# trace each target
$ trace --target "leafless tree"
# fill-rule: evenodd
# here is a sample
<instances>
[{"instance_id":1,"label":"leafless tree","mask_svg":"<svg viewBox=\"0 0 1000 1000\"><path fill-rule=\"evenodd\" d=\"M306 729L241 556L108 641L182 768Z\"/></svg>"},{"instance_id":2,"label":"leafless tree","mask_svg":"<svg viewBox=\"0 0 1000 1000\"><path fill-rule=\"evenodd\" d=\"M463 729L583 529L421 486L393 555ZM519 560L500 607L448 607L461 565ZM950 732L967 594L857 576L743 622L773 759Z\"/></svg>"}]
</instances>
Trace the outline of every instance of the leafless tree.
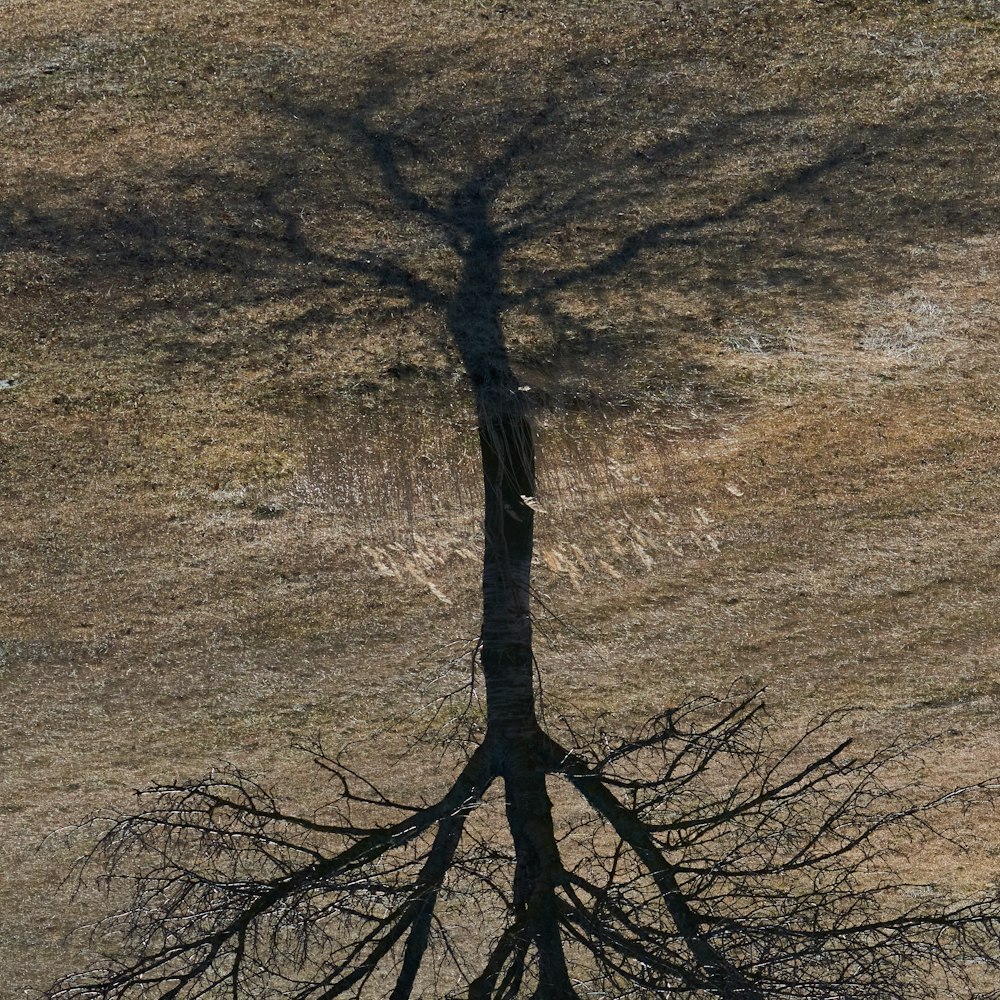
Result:
<instances>
[{"instance_id":1,"label":"leafless tree","mask_svg":"<svg viewBox=\"0 0 1000 1000\"><path fill-rule=\"evenodd\" d=\"M97 928L128 941L130 958L89 974L69 977L51 990L52 997L342 997L604 997L843 998L996 997L1000 900L946 901L933 886L911 885L891 873L899 852L932 837L937 811L989 794L986 784L928 797L916 784L900 780L905 760L897 751L855 757L848 739L828 745L840 718L824 717L784 749L773 745L760 697L694 698L612 744L603 736L557 741L515 710L471 752L445 794L429 805L399 802L318 746L314 757L339 794L323 812L296 816L257 782L233 770L143 792L139 811L113 819L83 866L97 865L125 884L127 904ZM563 809L555 816L548 788Z\"/></svg>"},{"instance_id":2,"label":"leafless tree","mask_svg":"<svg viewBox=\"0 0 1000 1000\"><path fill-rule=\"evenodd\" d=\"M624 738L552 733L537 718L530 596L535 482L532 417L506 352L501 317L511 301L501 282L503 255L530 228L543 203L522 206L522 220L500 228L493 217L494 203L519 155L535 141L538 123L529 123L444 196L423 194L414 180L419 151L360 112L330 124L370 150L386 192L440 234L461 264L454 286L443 290L384 256L325 258L326 267L405 291L413 302L438 307L465 368L477 410L485 500L481 635L477 655L486 693L486 732L455 768L450 787L433 802L404 802L354 771L347 760L317 748L315 756L337 793L320 812L299 815L254 780L234 770L141 793L138 811L111 819L83 868L98 864L126 892L123 908L100 924L126 957L52 987L51 998L206 997L376 998L638 998L662 996L876 1000L947 996L999 997L996 979L1000 899L953 900L890 873L899 845L931 834L937 811L990 795L991 784L929 795L893 776L905 772L897 752L856 755L834 716L820 720L788 747L774 746L759 695L699 698L666 712ZM701 222L651 225L591 268L558 275L547 285L522 294L538 302L592 273L614 274L648 245L686 237ZM597 200L609 176L562 197L560 210Z\"/></svg>"}]
</instances>

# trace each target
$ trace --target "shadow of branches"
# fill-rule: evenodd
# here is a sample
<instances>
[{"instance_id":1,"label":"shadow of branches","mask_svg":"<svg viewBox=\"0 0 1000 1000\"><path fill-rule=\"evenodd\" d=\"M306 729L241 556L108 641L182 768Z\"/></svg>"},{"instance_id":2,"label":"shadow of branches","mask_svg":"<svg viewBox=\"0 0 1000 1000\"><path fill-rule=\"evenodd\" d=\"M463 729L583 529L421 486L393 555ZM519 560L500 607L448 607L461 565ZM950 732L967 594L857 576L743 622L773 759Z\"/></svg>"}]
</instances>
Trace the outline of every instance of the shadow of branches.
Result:
<instances>
[{"instance_id":1,"label":"shadow of branches","mask_svg":"<svg viewBox=\"0 0 1000 1000\"><path fill-rule=\"evenodd\" d=\"M328 372L332 384L402 372L446 376L458 367L446 321L470 259L492 241L497 273L488 276L515 363L576 378L581 368L609 388L658 377L640 364L648 348L685 351L684 342L718 340L724 320L747 315L781 318L905 281L919 248L997 228L1000 201L990 167L995 143L986 127L996 111L984 94L927 96L871 115L833 117L812 95L778 101L713 93L690 67L645 61L607 66L592 52L573 52L543 70L521 61L493 76L488 65L454 67L455 53L445 50L410 59L381 55L349 82L289 74L245 96L253 127L225 144L150 167L28 189L0 206L0 245L16 275L8 281L14 304L44 332L105 352L142 351L173 364L237 363L279 374L295 366ZM51 326L70 303L79 328ZM24 271L32 268L46 277L28 285Z\"/></svg>"}]
</instances>

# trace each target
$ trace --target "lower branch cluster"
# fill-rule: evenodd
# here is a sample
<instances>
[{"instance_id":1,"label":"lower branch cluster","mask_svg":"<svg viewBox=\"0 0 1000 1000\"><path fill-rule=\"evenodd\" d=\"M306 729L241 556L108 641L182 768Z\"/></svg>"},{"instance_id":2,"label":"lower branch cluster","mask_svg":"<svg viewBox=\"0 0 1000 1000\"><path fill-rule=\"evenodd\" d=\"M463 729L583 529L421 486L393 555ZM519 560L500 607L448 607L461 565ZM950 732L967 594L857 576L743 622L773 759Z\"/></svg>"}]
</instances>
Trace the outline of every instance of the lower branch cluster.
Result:
<instances>
[{"instance_id":1,"label":"lower branch cluster","mask_svg":"<svg viewBox=\"0 0 1000 1000\"><path fill-rule=\"evenodd\" d=\"M312 1000L335 998L590 998L715 997L727 1000L884 1000L945 997L1000 998L1000 900L996 893L973 900L946 900L934 886L916 885L893 873L902 851L934 835L943 810L990 798L995 782L933 795L901 776L913 770L900 750L856 756L849 741L829 742L837 718L821 719L788 745L776 746L760 697L693 699L614 743L570 731L562 742L536 728L520 756L540 771L545 805L517 800L532 782L514 781L489 737L459 765L448 792L426 805L398 801L336 758L317 754L338 795L316 815L297 815L256 781L234 770L141 793L139 811L105 820L99 841L81 862L81 880L97 865L119 909L92 929L95 947L117 941L121 958L63 980L45 994L52 998L288 998ZM533 822L548 807L549 822Z\"/></svg>"}]
</instances>

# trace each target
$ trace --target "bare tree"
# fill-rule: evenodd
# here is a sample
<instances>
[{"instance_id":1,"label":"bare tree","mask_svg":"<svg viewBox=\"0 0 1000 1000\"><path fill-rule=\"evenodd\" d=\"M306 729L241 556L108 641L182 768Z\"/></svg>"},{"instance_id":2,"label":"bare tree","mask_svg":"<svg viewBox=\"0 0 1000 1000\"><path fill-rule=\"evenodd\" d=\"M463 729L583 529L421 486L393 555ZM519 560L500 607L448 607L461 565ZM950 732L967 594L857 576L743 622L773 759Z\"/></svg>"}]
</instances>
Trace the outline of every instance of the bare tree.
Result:
<instances>
[{"instance_id":1,"label":"bare tree","mask_svg":"<svg viewBox=\"0 0 1000 1000\"><path fill-rule=\"evenodd\" d=\"M327 267L395 289L440 310L471 384L477 414L484 489L482 621L478 658L487 696L484 738L456 765L450 787L431 803L403 802L354 771L348 761L317 748L314 756L338 793L321 813L298 815L252 779L233 770L144 792L137 812L112 818L83 868L99 863L126 892L123 908L101 923L126 957L52 987L50 997L286 997L321 1000L337 997L608 998L669 996L862 1000L948 996L996 996L1000 899L946 901L934 890L888 874L901 838L931 836L936 812L992 793L989 783L937 795L897 781L898 753L855 756L849 740L830 739L839 719L823 718L787 748L773 746L759 695L695 698L623 738L551 733L537 719L530 583L536 486L531 415L505 346L501 316L514 300L501 283L502 259L544 213L540 203L523 205L520 220L499 227L494 204L520 154L536 140L545 109L442 197L422 193L415 180L420 150L361 112L325 123L367 150L394 202L437 230L460 264L454 287L442 288L383 255L326 257ZM513 296L539 305L579 280L624 269L641 251L732 216L773 195L749 193L742 203L709 218L652 224L590 267L570 269ZM603 175L560 197L559 213L596 200L614 179Z\"/></svg>"},{"instance_id":2,"label":"bare tree","mask_svg":"<svg viewBox=\"0 0 1000 1000\"><path fill-rule=\"evenodd\" d=\"M429 805L399 802L318 746L314 756L340 793L322 815L295 815L256 782L234 770L144 792L140 811L113 819L84 865L98 864L126 886L127 904L99 928L126 939L132 956L88 975L69 977L51 990L51 997L192 997L227 993L235 997L611 997L836 998L996 997L998 899L946 902L932 886L910 885L890 873L898 851L932 836L936 812L990 791L979 785L929 797L916 785L898 780L904 758L895 752L855 757L847 739L817 753L841 720L824 717L785 749L774 746L759 697L695 698L616 742L577 738L571 748L544 733L524 707L507 700L507 719L491 718L486 738L467 759L446 793ZM556 822L546 784L567 812Z\"/></svg>"}]
</instances>

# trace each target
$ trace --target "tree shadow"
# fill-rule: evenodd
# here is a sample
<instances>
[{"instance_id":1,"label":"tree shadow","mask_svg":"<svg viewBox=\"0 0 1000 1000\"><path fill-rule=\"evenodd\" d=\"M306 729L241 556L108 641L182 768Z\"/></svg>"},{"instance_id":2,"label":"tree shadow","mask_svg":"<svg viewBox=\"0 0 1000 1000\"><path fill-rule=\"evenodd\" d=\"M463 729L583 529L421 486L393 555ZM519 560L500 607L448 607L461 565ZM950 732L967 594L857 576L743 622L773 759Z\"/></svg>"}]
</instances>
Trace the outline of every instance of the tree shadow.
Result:
<instances>
[{"instance_id":1,"label":"tree shadow","mask_svg":"<svg viewBox=\"0 0 1000 1000\"><path fill-rule=\"evenodd\" d=\"M1000 197L988 174L985 99L945 100L906 107L877 124L846 121L833 130L807 102L735 112L694 86L665 93L655 74L629 74L596 87L569 58L541 92L504 79L484 105L475 89L450 83L444 54L404 70L383 59L350 94L288 84L261 97L260 110L278 124L274 138L257 134L213 161L179 161L148 178L108 178L109 192L73 200L66 190L0 207L0 244L5 254L58 263L51 284L14 304L39 322L54 298L71 301L81 329L60 332L104 353L142 349L175 366L229 361L275 372L314 349L356 373L366 366L448 378L457 364L448 310L487 308L504 324L514 361L559 383L583 366L597 383L625 382L636 360L686 352L682 343L718 340L726 318L818 309L867 289L896 287L914 271L911 249L994 229L1000 221Z\"/></svg>"}]
</instances>

